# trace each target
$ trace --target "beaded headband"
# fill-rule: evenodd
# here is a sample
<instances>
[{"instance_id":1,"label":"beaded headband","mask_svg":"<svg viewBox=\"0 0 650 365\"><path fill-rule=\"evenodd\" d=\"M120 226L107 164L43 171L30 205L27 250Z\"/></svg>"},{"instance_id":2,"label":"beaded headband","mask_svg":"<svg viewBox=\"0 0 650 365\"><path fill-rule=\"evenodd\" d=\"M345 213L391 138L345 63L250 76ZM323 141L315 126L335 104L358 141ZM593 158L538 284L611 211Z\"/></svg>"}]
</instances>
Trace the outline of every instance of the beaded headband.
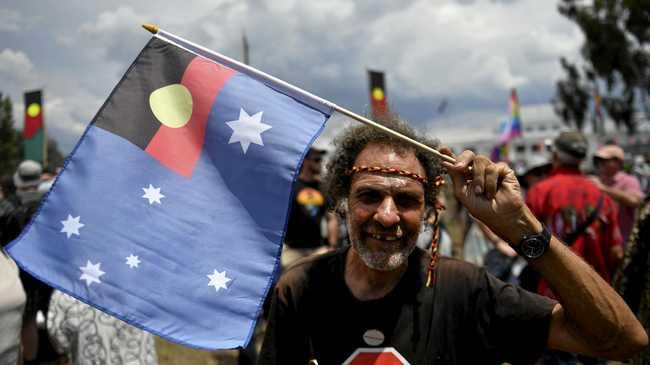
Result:
<instances>
[{"instance_id":1,"label":"beaded headband","mask_svg":"<svg viewBox=\"0 0 650 365\"><path fill-rule=\"evenodd\" d=\"M424 177L419 174L397 168L392 168L376 166L353 166L352 168L346 171L346 175L350 176L356 173L362 172L383 173L381 174L397 175L411 178L425 185L427 184L428 180ZM439 186L444 184L444 178L441 176L437 176L434 181L434 186Z\"/></svg>"}]
</instances>

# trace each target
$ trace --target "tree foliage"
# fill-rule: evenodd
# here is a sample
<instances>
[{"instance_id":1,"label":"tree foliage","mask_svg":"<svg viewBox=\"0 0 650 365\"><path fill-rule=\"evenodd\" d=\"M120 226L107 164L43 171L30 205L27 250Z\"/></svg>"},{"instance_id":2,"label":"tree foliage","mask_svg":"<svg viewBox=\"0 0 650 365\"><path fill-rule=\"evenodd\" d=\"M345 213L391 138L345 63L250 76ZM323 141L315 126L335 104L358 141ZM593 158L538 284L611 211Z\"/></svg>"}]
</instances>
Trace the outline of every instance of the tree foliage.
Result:
<instances>
[{"instance_id":1,"label":"tree foliage","mask_svg":"<svg viewBox=\"0 0 650 365\"><path fill-rule=\"evenodd\" d=\"M560 62L567 75L567 79L559 81L557 85L556 97L552 101L555 111L564 121L580 130L582 129L586 116L590 96L582 79L582 77L577 67L569 62L563 57Z\"/></svg>"},{"instance_id":2,"label":"tree foliage","mask_svg":"<svg viewBox=\"0 0 650 365\"><path fill-rule=\"evenodd\" d=\"M0 176L13 173L22 158L22 137L20 133L14 129L14 123L11 99L0 92Z\"/></svg>"},{"instance_id":3,"label":"tree foliage","mask_svg":"<svg viewBox=\"0 0 650 365\"><path fill-rule=\"evenodd\" d=\"M59 149L56 141L48 137L47 152L47 167L50 171L54 172L55 168L63 167L63 165L65 158Z\"/></svg>"},{"instance_id":4,"label":"tree foliage","mask_svg":"<svg viewBox=\"0 0 650 365\"><path fill-rule=\"evenodd\" d=\"M636 127L634 117L635 110L641 108L647 116L650 112L650 38L650 0L561 0L558 8L560 13L578 25L585 37L585 41L581 49L583 61L582 70L563 59L561 61L567 77L557 83L556 96L553 101L557 113L567 124L582 128L589 104L583 102L582 98L596 93L601 94L601 86L605 89L602 105L617 126L627 128L628 132L633 133Z\"/></svg>"}]
</instances>

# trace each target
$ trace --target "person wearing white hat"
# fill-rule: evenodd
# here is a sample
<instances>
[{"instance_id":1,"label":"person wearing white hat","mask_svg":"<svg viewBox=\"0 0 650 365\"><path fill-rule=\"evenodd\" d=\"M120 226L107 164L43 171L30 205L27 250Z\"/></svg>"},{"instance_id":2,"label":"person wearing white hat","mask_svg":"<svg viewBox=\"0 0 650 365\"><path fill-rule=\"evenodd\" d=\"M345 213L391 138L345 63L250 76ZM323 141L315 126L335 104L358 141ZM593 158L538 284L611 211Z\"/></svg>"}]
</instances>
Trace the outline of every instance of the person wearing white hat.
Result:
<instances>
[{"instance_id":1,"label":"person wearing white hat","mask_svg":"<svg viewBox=\"0 0 650 365\"><path fill-rule=\"evenodd\" d=\"M16 194L22 203L30 202L34 200L40 200L42 193L38 192L38 187L41 182L41 177L43 170L41 164L32 160L26 160L21 162L13 176L13 181L16 188Z\"/></svg>"}]
</instances>

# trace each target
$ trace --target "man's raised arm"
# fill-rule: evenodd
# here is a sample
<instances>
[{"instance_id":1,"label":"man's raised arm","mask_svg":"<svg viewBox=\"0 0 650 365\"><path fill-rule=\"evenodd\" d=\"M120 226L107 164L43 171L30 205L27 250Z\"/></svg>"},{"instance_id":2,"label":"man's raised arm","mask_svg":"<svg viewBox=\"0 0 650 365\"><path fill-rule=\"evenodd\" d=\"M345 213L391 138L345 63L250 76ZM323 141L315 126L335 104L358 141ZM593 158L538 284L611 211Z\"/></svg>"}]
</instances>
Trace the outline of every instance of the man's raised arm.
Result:
<instances>
[{"instance_id":1,"label":"man's raised arm","mask_svg":"<svg viewBox=\"0 0 650 365\"><path fill-rule=\"evenodd\" d=\"M549 348L597 357L622 360L631 357L648 345L647 333L620 296L586 263L556 238L552 236L549 246L541 257L528 261L548 282L560 302L553 310L548 344ZM473 216L485 223L488 227L516 249L523 237L542 233L543 227L525 204L514 172L505 163L494 163L484 156L476 156L469 150L456 157L456 164L444 163L453 181L455 195ZM441 149L443 153L454 156L449 149Z\"/></svg>"}]
</instances>

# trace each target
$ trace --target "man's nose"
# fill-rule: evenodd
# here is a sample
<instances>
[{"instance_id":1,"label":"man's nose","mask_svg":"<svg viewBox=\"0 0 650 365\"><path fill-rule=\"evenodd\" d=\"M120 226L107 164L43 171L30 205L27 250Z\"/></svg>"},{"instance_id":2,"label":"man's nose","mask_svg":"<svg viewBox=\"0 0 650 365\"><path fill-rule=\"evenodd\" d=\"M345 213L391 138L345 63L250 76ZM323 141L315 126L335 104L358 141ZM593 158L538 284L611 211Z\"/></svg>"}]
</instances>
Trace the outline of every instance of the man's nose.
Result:
<instances>
[{"instance_id":1,"label":"man's nose","mask_svg":"<svg viewBox=\"0 0 650 365\"><path fill-rule=\"evenodd\" d=\"M383 226L387 228L395 225L400 222L399 212L395 203L392 197L389 196L384 198L380 205L378 207L376 212L373 218Z\"/></svg>"}]
</instances>

